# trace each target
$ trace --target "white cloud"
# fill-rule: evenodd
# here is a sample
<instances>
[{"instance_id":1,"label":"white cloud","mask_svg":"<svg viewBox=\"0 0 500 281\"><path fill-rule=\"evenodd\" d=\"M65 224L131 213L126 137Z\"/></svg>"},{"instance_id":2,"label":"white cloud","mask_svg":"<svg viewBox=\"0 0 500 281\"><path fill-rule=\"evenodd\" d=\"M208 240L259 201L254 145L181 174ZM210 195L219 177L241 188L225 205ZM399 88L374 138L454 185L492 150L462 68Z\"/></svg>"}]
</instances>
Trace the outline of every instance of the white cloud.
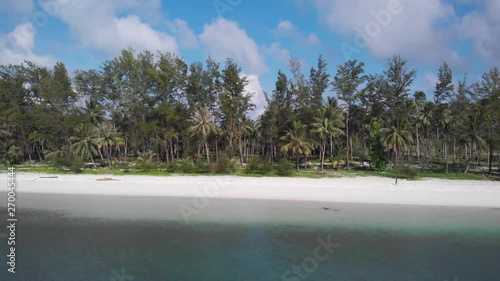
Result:
<instances>
[{"instance_id":1,"label":"white cloud","mask_svg":"<svg viewBox=\"0 0 500 281\"><path fill-rule=\"evenodd\" d=\"M426 73L425 76L425 85L428 91L433 92L435 89L437 82L438 84L439 78L433 73Z\"/></svg>"},{"instance_id":2,"label":"white cloud","mask_svg":"<svg viewBox=\"0 0 500 281\"><path fill-rule=\"evenodd\" d=\"M293 23L288 20L281 20L278 24L276 28L273 32L277 37L283 37L290 38L302 44L314 46L312 45L320 45L321 43L318 37L315 33L305 34L297 27Z\"/></svg>"},{"instance_id":3,"label":"white cloud","mask_svg":"<svg viewBox=\"0 0 500 281\"><path fill-rule=\"evenodd\" d=\"M277 30L282 31L290 31L294 29L294 27L292 23L290 21L286 20L281 20L277 27Z\"/></svg>"},{"instance_id":4,"label":"white cloud","mask_svg":"<svg viewBox=\"0 0 500 281\"><path fill-rule=\"evenodd\" d=\"M341 0L302 0L314 3L319 13L321 21L327 24L332 31L346 35L346 43L354 45L357 38L360 43L365 43L357 34L366 34L367 29L373 31L365 37L368 42L366 49L379 58L387 58L395 54L399 54L409 59L416 59L431 62L454 56L452 51L448 47L450 37L447 29L439 27L443 22L450 21L456 17L453 6L445 1L437 0L374 0L370 1L360 0L345 1ZM389 9L389 5L395 4L394 8ZM394 13L381 12L390 10Z\"/></svg>"},{"instance_id":5,"label":"white cloud","mask_svg":"<svg viewBox=\"0 0 500 281\"><path fill-rule=\"evenodd\" d=\"M61 5L57 16L63 21L68 24L69 30L78 43L85 47L111 55L119 54L120 51L130 46L140 51L146 49L154 51L160 50L174 53L178 53L178 47L176 38L166 33L155 30L151 25L141 20L138 16L133 14L121 17L115 16L120 11L144 5L143 9L148 6L152 9L158 6L158 0L141 1L139 0L128 0L124 2L118 1L106 1L90 0L88 1L72 1L65 5Z\"/></svg>"},{"instance_id":6,"label":"white cloud","mask_svg":"<svg viewBox=\"0 0 500 281\"><path fill-rule=\"evenodd\" d=\"M306 41L309 45L319 45L321 43L320 40L316 34L312 33L313 34L309 34Z\"/></svg>"},{"instance_id":7,"label":"white cloud","mask_svg":"<svg viewBox=\"0 0 500 281\"><path fill-rule=\"evenodd\" d=\"M291 54L289 50L281 47L279 43L275 42L268 47L264 46L263 48L263 52L268 55L272 57L279 63L284 66L288 66L289 61L291 57Z\"/></svg>"},{"instance_id":8,"label":"white cloud","mask_svg":"<svg viewBox=\"0 0 500 281\"><path fill-rule=\"evenodd\" d=\"M31 61L44 66L52 66L56 61L52 56L44 55L38 55L34 53L36 31L34 27L31 23L23 23L16 26L14 30L7 34L0 34L0 65L11 64L20 64L26 60Z\"/></svg>"},{"instance_id":9,"label":"white cloud","mask_svg":"<svg viewBox=\"0 0 500 281\"><path fill-rule=\"evenodd\" d=\"M203 28L203 32L199 35L200 41L206 48L208 53L216 59L223 60L228 57L232 58L237 62L242 64L244 69L252 73L261 73L267 70L264 58L261 54L257 45L254 40L247 35L246 31L241 28L240 27L237 22L227 20L222 18L219 18L210 24L205 24Z\"/></svg>"},{"instance_id":10,"label":"white cloud","mask_svg":"<svg viewBox=\"0 0 500 281\"><path fill-rule=\"evenodd\" d=\"M249 83L248 84L245 89L249 93L253 93L253 98L252 96L251 102L256 105L255 110L250 113L250 117L255 120L258 116L264 112L266 104L267 104L262 86L259 79L259 76L254 74L246 75L245 73L241 73L241 76L246 76Z\"/></svg>"},{"instance_id":11,"label":"white cloud","mask_svg":"<svg viewBox=\"0 0 500 281\"><path fill-rule=\"evenodd\" d=\"M500 38L498 35L500 28L500 22L498 19L498 14L500 14L500 1L496 0L483 0L484 7L483 10L474 10L467 14L462 18L458 26L457 34L461 34L463 38L473 39L474 43L474 47L477 54L484 59L487 64L496 65L500 63L500 56L498 52L500 48Z\"/></svg>"},{"instance_id":12,"label":"white cloud","mask_svg":"<svg viewBox=\"0 0 500 281\"><path fill-rule=\"evenodd\" d=\"M189 27L187 22L183 20L177 19L176 19L172 22L167 24L171 32L177 35L179 39L179 43L181 47L192 48L197 47L198 45L198 41L197 37L194 33Z\"/></svg>"},{"instance_id":13,"label":"white cloud","mask_svg":"<svg viewBox=\"0 0 500 281\"><path fill-rule=\"evenodd\" d=\"M18 14L24 14L26 15L32 13L34 9L34 5L32 0L1 0L0 3L0 11L8 12L12 12Z\"/></svg>"}]
</instances>

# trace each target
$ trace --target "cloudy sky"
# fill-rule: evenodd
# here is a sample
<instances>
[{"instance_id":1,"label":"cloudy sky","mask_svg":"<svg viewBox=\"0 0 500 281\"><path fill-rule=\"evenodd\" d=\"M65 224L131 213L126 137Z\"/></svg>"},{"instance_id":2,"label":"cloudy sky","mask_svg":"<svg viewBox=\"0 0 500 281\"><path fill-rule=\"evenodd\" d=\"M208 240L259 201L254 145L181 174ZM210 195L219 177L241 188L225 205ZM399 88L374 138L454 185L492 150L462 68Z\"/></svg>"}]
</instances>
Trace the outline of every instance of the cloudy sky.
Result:
<instances>
[{"instance_id":1,"label":"cloudy sky","mask_svg":"<svg viewBox=\"0 0 500 281\"><path fill-rule=\"evenodd\" d=\"M272 92L278 69L286 70L291 55L303 61L306 75L320 53L328 60L330 73L335 74L335 67L349 59L357 59L365 62L369 73L379 72L384 69L387 59L396 53L408 60L411 67L418 69L418 78L412 90L423 90L430 94L436 79L436 72L442 61L447 61L458 80L467 72L470 80L476 80L492 66L500 66L500 0L269 0L194 0L172 1L148 0L0 0L0 64L17 63L27 60L49 66L62 60L70 70L98 68L102 61L118 56L121 49L130 46L138 50L160 50L181 54L187 62L203 60L209 55L223 63L225 57L231 57L239 63L250 81L249 90L256 93L254 101L261 106L264 101L262 91Z\"/></svg>"}]
</instances>

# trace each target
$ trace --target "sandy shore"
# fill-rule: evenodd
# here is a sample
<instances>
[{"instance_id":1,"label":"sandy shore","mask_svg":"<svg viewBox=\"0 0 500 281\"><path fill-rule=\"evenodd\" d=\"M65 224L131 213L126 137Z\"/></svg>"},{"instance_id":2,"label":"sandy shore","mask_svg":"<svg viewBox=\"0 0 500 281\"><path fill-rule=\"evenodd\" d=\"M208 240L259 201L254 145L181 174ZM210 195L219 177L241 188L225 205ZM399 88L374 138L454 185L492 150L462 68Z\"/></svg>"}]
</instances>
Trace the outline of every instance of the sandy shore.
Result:
<instances>
[{"instance_id":1,"label":"sandy shore","mask_svg":"<svg viewBox=\"0 0 500 281\"><path fill-rule=\"evenodd\" d=\"M349 203L437 206L477 207L500 208L500 183L483 181L456 181L433 179L414 181L399 180L397 187L392 179L375 177L364 177L329 179L277 178L251 178L227 176L171 176L163 177L141 176L83 175L51 175L31 173L18 173L16 176L17 192L23 194L110 195L137 197L193 197L247 199ZM3 172L0 176L0 185L7 189L7 174ZM5 194L0 190L0 196L5 198Z\"/></svg>"}]
</instances>

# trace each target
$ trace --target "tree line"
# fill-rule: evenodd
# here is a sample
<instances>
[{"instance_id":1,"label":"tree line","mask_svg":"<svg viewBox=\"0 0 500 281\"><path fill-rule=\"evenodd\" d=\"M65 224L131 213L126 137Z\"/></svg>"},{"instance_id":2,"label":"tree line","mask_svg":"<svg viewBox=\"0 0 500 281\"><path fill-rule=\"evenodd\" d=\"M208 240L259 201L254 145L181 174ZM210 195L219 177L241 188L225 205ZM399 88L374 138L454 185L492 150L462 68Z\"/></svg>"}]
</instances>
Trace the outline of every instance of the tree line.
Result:
<instances>
[{"instance_id":1,"label":"tree line","mask_svg":"<svg viewBox=\"0 0 500 281\"><path fill-rule=\"evenodd\" d=\"M109 166L131 159L145 159L169 164L180 159L217 164L222 156L243 164L258 156L272 164L283 158L293 161L298 169L317 160L319 170L363 165L379 170L407 165L417 166L424 171L438 167L442 172L468 172L485 162L488 173L500 168L500 71L492 67L479 81L469 82L466 75L458 81L445 61L437 71L438 81L432 93L409 92L417 74L400 55L390 58L383 73L367 74L364 63L352 59L340 65L331 73L324 58L319 56L316 64L306 73L298 59L291 58L287 74L278 70L274 91L265 93L267 104L262 114L254 121L248 116L256 106L251 102L253 93L247 92L248 78L242 75L240 66L229 57L223 65L210 58L203 62L186 63L182 57L169 53L137 52L130 48L122 51L120 56L104 62L99 69L77 70L71 78L64 64L59 62L52 67L41 66L28 61L20 65L0 65L0 161L5 164L80 159Z\"/></svg>"}]
</instances>

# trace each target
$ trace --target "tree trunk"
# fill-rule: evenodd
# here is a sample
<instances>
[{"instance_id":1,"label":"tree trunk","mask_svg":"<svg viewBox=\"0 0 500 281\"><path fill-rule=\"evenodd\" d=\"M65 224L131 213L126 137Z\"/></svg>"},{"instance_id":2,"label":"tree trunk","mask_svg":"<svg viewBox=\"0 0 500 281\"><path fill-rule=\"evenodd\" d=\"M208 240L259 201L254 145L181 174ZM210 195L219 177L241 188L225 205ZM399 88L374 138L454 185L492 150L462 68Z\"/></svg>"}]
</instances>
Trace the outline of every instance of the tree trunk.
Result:
<instances>
[{"instance_id":1,"label":"tree trunk","mask_svg":"<svg viewBox=\"0 0 500 281\"><path fill-rule=\"evenodd\" d=\"M240 158L240 164L243 164L244 162L243 154L242 139L241 129L241 125L238 125L238 142Z\"/></svg>"},{"instance_id":2,"label":"tree trunk","mask_svg":"<svg viewBox=\"0 0 500 281\"><path fill-rule=\"evenodd\" d=\"M205 137L204 142L206 153L207 163L210 164L209 151L208 143L207 142Z\"/></svg>"},{"instance_id":3,"label":"tree trunk","mask_svg":"<svg viewBox=\"0 0 500 281\"><path fill-rule=\"evenodd\" d=\"M96 168L97 168L94 160L91 153L90 152L90 157L93 165L95 169Z\"/></svg>"},{"instance_id":4,"label":"tree trunk","mask_svg":"<svg viewBox=\"0 0 500 281\"><path fill-rule=\"evenodd\" d=\"M40 153L40 149L38 147L36 150L40 161L44 160L42 158L42 157Z\"/></svg>"},{"instance_id":5,"label":"tree trunk","mask_svg":"<svg viewBox=\"0 0 500 281\"><path fill-rule=\"evenodd\" d=\"M444 144L445 155L446 161L446 169L445 173L448 174L449 170L448 154L448 149L446 141Z\"/></svg>"},{"instance_id":6,"label":"tree trunk","mask_svg":"<svg viewBox=\"0 0 500 281\"><path fill-rule=\"evenodd\" d=\"M101 161L104 161L104 158L101 152L101 150L102 149L98 148L99 156L100 154Z\"/></svg>"},{"instance_id":7,"label":"tree trunk","mask_svg":"<svg viewBox=\"0 0 500 281\"><path fill-rule=\"evenodd\" d=\"M470 144L469 143L469 148L466 143L466 155L467 165L465 170L464 172L466 175L469 171L472 159L472 148Z\"/></svg>"},{"instance_id":8,"label":"tree trunk","mask_svg":"<svg viewBox=\"0 0 500 281\"><path fill-rule=\"evenodd\" d=\"M497 167L497 171L500 172L500 153L498 150L497 152L497 162L498 160Z\"/></svg>"},{"instance_id":9,"label":"tree trunk","mask_svg":"<svg viewBox=\"0 0 500 281\"><path fill-rule=\"evenodd\" d=\"M168 141L170 142L169 148L170 148L171 159L173 160L175 159L174 156L174 147L173 142L172 140Z\"/></svg>"},{"instance_id":10,"label":"tree trunk","mask_svg":"<svg viewBox=\"0 0 500 281\"><path fill-rule=\"evenodd\" d=\"M420 151L419 138L419 134L418 123L416 126L416 133L417 149L417 160L420 161Z\"/></svg>"},{"instance_id":11,"label":"tree trunk","mask_svg":"<svg viewBox=\"0 0 500 281\"><path fill-rule=\"evenodd\" d=\"M321 171L323 171L324 163L324 158L326 146L326 142L324 140L323 143L322 142L320 151L321 165Z\"/></svg>"},{"instance_id":12,"label":"tree trunk","mask_svg":"<svg viewBox=\"0 0 500 281\"><path fill-rule=\"evenodd\" d=\"M491 136L490 135L489 144L489 150L488 163L489 161L488 174L490 175L492 174L492 170L493 156L493 141Z\"/></svg>"},{"instance_id":13,"label":"tree trunk","mask_svg":"<svg viewBox=\"0 0 500 281\"><path fill-rule=\"evenodd\" d=\"M453 144L453 165L457 164L456 163L456 142L454 139Z\"/></svg>"},{"instance_id":14,"label":"tree trunk","mask_svg":"<svg viewBox=\"0 0 500 281\"><path fill-rule=\"evenodd\" d=\"M112 165L111 160L111 145L106 147L105 148L106 154L107 156L108 164L111 168Z\"/></svg>"},{"instance_id":15,"label":"tree trunk","mask_svg":"<svg viewBox=\"0 0 500 281\"><path fill-rule=\"evenodd\" d=\"M125 149L124 153L125 155L123 156L127 157L128 151L128 139L129 138L125 137Z\"/></svg>"},{"instance_id":16,"label":"tree trunk","mask_svg":"<svg viewBox=\"0 0 500 281\"><path fill-rule=\"evenodd\" d=\"M218 148L218 139L216 136L215 141L215 154L217 164L219 160L218 153L219 155Z\"/></svg>"},{"instance_id":17,"label":"tree trunk","mask_svg":"<svg viewBox=\"0 0 500 281\"><path fill-rule=\"evenodd\" d=\"M269 160L272 166L273 164L272 150L273 144L273 139L271 136L270 141L270 145L269 156Z\"/></svg>"},{"instance_id":18,"label":"tree trunk","mask_svg":"<svg viewBox=\"0 0 500 281\"><path fill-rule=\"evenodd\" d=\"M169 155L168 142L166 139L164 142L165 149L165 153L167 165L169 164Z\"/></svg>"},{"instance_id":19,"label":"tree trunk","mask_svg":"<svg viewBox=\"0 0 500 281\"><path fill-rule=\"evenodd\" d=\"M347 169L350 169L349 158L349 116L350 106L346 115L346 159Z\"/></svg>"},{"instance_id":20,"label":"tree trunk","mask_svg":"<svg viewBox=\"0 0 500 281\"><path fill-rule=\"evenodd\" d=\"M299 155L300 154L296 153L296 160L297 172L300 172L299 165Z\"/></svg>"},{"instance_id":21,"label":"tree trunk","mask_svg":"<svg viewBox=\"0 0 500 281\"><path fill-rule=\"evenodd\" d=\"M395 166L397 169L398 165L399 155L399 150L396 150L395 153Z\"/></svg>"},{"instance_id":22,"label":"tree trunk","mask_svg":"<svg viewBox=\"0 0 500 281\"><path fill-rule=\"evenodd\" d=\"M333 136L330 136L330 156L333 157L333 152L334 154L333 147Z\"/></svg>"}]
</instances>

